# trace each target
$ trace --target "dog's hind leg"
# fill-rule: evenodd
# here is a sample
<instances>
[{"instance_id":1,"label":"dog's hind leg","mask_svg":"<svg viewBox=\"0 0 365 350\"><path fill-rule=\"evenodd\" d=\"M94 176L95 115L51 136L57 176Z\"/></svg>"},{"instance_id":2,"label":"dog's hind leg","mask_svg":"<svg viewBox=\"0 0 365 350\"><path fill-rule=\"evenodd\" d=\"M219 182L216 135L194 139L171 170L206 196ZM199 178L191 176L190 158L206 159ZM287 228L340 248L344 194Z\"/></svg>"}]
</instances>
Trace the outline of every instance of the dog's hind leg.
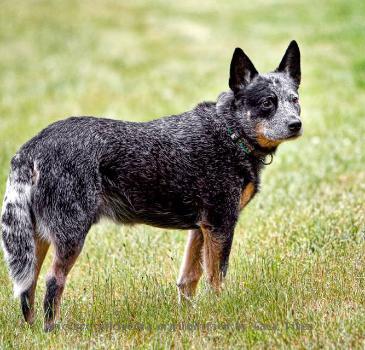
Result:
<instances>
[{"instance_id":1,"label":"dog's hind leg","mask_svg":"<svg viewBox=\"0 0 365 350\"><path fill-rule=\"evenodd\" d=\"M21 307L25 320L30 324L32 324L34 320L34 308L35 292L38 278L43 262L48 250L49 246L49 242L42 239L36 235L35 238L35 257L36 261L35 265L34 278L30 288L21 293L20 297L21 303Z\"/></svg>"},{"instance_id":2,"label":"dog's hind leg","mask_svg":"<svg viewBox=\"0 0 365 350\"><path fill-rule=\"evenodd\" d=\"M73 242L63 242L63 244L55 244L54 256L51 268L47 276L46 283L46 292L44 300L44 312L45 316L44 323L44 331L51 331L54 327L56 322L60 316L60 307L62 294L64 289L67 276L77 259L83 247L84 239L76 244Z\"/></svg>"},{"instance_id":3,"label":"dog's hind leg","mask_svg":"<svg viewBox=\"0 0 365 350\"><path fill-rule=\"evenodd\" d=\"M201 229L189 230L188 238L185 249L183 261L180 270L179 277L177 283L179 294L179 302L181 302L183 296L184 297L188 298L194 295L196 287L202 274L202 251L204 239Z\"/></svg>"}]
</instances>

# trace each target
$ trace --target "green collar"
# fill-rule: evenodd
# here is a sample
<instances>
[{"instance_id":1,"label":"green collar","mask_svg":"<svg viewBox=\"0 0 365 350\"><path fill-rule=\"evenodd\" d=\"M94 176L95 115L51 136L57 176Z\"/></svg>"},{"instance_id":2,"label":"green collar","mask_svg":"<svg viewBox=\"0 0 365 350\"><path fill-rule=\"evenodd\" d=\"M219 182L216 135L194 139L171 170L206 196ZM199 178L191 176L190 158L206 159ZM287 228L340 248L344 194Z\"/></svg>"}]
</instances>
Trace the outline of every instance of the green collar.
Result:
<instances>
[{"instance_id":1,"label":"green collar","mask_svg":"<svg viewBox=\"0 0 365 350\"><path fill-rule=\"evenodd\" d=\"M241 149L248 155L252 153L254 150L254 148L247 143L244 139L237 134L238 133L233 132L231 128L227 127L227 130L228 134L234 143L238 144Z\"/></svg>"},{"instance_id":2,"label":"green collar","mask_svg":"<svg viewBox=\"0 0 365 350\"><path fill-rule=\"evenodd\" d=\"M267 162L265 162L266 154L262 152L255 150L255 148L248 143L244 138L237 133L232 130L231 128L227 127L227 132L232 141L238 145L243 152L247 155L251 155L255 156L259 159L262 164L267 165L271 164L273 160L273 154L269 152L270 160Z\"/></svg>"}]
</instances>

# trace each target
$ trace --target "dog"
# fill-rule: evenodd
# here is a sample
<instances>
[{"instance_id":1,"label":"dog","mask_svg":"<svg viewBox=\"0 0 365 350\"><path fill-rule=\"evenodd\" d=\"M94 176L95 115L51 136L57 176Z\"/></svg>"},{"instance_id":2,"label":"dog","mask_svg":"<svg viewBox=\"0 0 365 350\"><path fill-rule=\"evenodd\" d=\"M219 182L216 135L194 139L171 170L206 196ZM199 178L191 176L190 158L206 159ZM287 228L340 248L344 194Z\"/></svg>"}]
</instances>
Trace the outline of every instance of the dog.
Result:
<instances>
[{"instance_id":1,"label":"dog","mask_svg":"<svg viewBox=\"0 0 365 350\"><path fill-rule=\"evenodd\" d=\"M248 56L238 47L234 51L230 67L229 90L220 94L216 102L202 102L189 112L141 123L91 117L72 117L52 124L22 146L12 159L1 215L2 245L13 283L15 296L20 297L21 310L27 323L34 321L34 299L38 275L50 244L54 246L54 258L46 280L46 291L44 299L44 331L52 330L60 315L60 303L67 276L79 255L90 227L104 217L123 224L146 224L163 228L189 230L187 242L177 284L180 298L190 299L193 295L204 269L211 288L219 293L226 275L235 227L241 211L258 192L261 172L281 142L299 137L302 132L298 91L301 79L300 52L296 41L291 41L277 69L267 74L259 74Z\"/></svg>"}]
</instances>

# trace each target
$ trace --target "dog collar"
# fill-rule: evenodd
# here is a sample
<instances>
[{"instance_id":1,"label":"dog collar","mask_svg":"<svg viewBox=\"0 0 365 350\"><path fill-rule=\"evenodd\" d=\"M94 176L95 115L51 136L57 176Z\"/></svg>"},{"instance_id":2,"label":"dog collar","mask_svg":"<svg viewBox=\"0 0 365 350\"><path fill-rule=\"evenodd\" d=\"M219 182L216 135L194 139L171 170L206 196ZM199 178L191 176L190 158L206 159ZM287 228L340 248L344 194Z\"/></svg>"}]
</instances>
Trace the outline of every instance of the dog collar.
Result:
<instances>
[{"instance_id":1,"label":"dog collar","mask_svg":"<svg viewBox=\"0 0 365 350\"><path fill-rule=\"evenodd\" d=\"M263 152L261 152L257 150L251 145L241 136L237 133L232 130L231 128L227 127L227 132L232 141L239 146L240 149L247 155L252 155L258 158L261 163L265 165L268 165L272 163L273 159L273 154L271 153L267 154ZM271 156L268 162L265 161L267 155Z\"/></svg>"}]
</instances>

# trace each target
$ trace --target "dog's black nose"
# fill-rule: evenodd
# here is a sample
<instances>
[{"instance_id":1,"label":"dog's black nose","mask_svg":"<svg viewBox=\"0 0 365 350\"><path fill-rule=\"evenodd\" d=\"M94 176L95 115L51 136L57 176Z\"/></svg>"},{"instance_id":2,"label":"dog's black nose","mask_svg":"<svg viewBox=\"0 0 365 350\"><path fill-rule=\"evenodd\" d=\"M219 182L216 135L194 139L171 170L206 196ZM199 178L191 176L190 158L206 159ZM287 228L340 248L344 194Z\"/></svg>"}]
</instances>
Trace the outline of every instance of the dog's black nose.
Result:
<instances>
[{"instance_id":1,"label":"dog's black nose","mask_svg":"<svg viewBox=\"0 0 365 350\"><path fill-rule=\"evenodd\" d=\"M288 127L290 131L299 131L301 128L302 124L300 120L298 119L295 120L290 122L289 121Z\"/></svg>"}]
</instances>

